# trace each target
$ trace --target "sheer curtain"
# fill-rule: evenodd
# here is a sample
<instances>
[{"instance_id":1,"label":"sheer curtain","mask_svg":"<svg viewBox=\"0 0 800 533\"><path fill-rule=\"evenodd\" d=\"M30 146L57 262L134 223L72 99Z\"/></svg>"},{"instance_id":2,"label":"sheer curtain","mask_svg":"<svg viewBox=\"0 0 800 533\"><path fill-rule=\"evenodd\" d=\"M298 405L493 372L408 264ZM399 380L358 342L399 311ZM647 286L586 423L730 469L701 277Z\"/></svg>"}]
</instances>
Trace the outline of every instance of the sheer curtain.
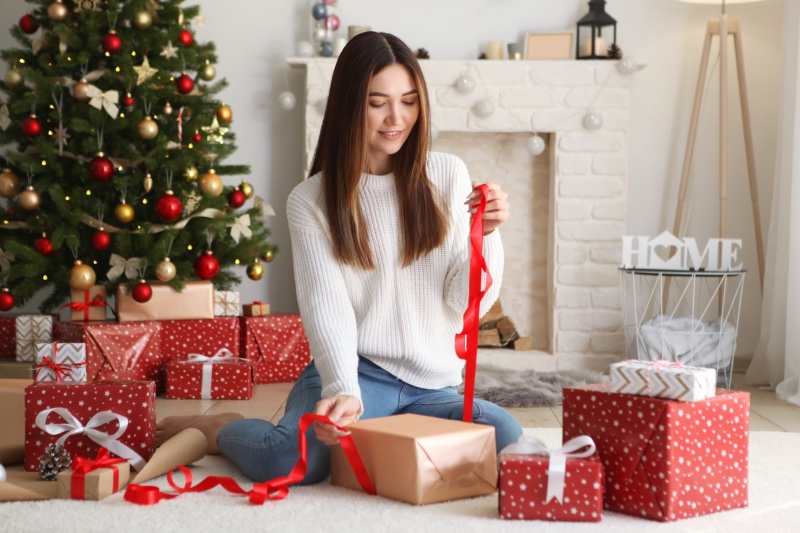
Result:
<instances>
[{"instance_id":1,"label":"sheer curtain","mask_svg":"<svg viewBox=\"0 0 800 533\"><path fill-rule=\"evenodd\" d=\"M747 383L775 387L777 398L800 406L800 67L800 1L786 1L785 10L783 81L776 161L776 169L768 243L761 331L761 338L752 363L746 374Z\"/></svg>"}]
</instances>

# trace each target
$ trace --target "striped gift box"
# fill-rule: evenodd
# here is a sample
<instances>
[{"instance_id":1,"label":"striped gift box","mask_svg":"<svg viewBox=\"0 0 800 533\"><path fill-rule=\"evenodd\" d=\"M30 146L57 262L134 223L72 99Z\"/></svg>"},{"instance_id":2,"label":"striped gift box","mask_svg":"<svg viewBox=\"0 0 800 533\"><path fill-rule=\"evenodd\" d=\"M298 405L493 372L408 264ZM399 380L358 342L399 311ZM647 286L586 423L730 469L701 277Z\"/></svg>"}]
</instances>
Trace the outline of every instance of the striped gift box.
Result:
<instances>
[{"instance_id":1,"label":"striped gift box","mask_svg":"<svg viewBox=\"0 0 800 533\"><path fill-rule=\"evenodd\" d=\"M713 397L716 393L716 370L712 368L705 368L686 366L678 362L629 360L610 365L610 391L617 393L639 395L684 401L698 401Z\"/></svg>"},{"instance_id":2,"label":"striped gift box","mask_svg":"<svg viewBox=\"0 0 800 533\"><path fill-rule=\"evenodd\" d=\"M35 381L39 382L48 381L60 381L83 382L87 381L86 364L86 345L82 343L68 343L53 342L49 343L36 343L36 368Z\"/></svg>"},{"instance_id":3,"label":"striped gift box","mask_svg":"<svg viewBox=\"0 0 800 533\"><path fill-rule=\"evenodd\" d=\"M15 323L16 337L16 360L23 362L35 362L36 358L36 342L53 342L53 321L52 316L46 315L24 315L16 317Z\"/></svg>"}]
</instances>

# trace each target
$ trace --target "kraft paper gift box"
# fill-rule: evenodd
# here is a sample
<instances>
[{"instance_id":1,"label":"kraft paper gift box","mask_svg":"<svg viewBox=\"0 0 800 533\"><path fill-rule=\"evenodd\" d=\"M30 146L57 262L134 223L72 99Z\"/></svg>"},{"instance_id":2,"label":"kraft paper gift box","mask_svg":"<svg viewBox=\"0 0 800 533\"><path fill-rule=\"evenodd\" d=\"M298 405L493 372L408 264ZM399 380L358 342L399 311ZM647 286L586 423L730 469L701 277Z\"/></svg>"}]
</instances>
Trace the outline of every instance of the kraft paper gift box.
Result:
<instances>
[{"instance_id":1,"label":"kraft paper gift box","mask_svg":"<svg viewBox=\"0 0 800 533\"><path fill-rule=\"evenodd\" d=\"M23 315L16 317L15 325L16 345L16 360L26 362L35 362L36 350L35 344L39 342L52 342L53 338L53 317L48 315Z\"/></svg>"},{"instance_id":2,"label":"kraft paper gift box","mask_svg":"<svg viewBox=\"0 0 800 533\"><path fill-rule=\"evenodd\" d=\"M259 316L265 316L270 314L270 305L257 301L251 302L253 303L243 305L243 315L252 317Z\"/></svg>"},{"instance_id":3,"label":"kraft paper gift box","mask_svg":"<svg viewBox=\"0 0 800 533\"><path fill-rule=\"evenodd\" d=\"M540 440L524 434L518 442L504 448L499 455L499 514L502 519L597 522L601 520L603 505L603 467L595 452L595 446L591 439L584 437L568 442L559 450L548 450Z\"/></svg>"},{"instance_id":4,"label":"kraft paper gift box","mask_svg":"<svg viewBox=\"0 0 800 533\"><path fill-rule=\"evenodd\" d=\"M219 317L234 317L239 316L239 312L240 296L238 291L214 291L214 316Z\"/></svg>"},{"instance_id":5,"label":"kraft paper gift box","mask_svg":"<svg viewBox=\"0 0 800 533\"><path fill-rule=\"evenodd\" d=\"M7 359L16 360L16 344L15 340L16 332L16 317L0 317L0 360Z\"/></svg>"},{"instance_id":6,"label":"kraft paper gift box","mask_svg":"<svg viewBox=\"0 0 800 533\"><path fill-rule=\"evenodd\" d=\"M113 457L125 458L135 470L140 470L155 451L155 384L149 382L115 382L69 383L39 382L25 388L25 470L37 472L40 458L48 444L61 444L73 456L96 456L100 448L107 448Z\"/></svg>"},{"instance_id":7,"label":"kraft paper gift box","mask_svg":"<svg viewBox=\"0 0 800 533\"><path fill-rule=\"evenodd\" d=\"M254 383L253 368L250 362L218 353L213 356L204 356L199 354L187 361L172 361L167 365L166 378L166 398L171 399L211 399L244 400L252 398Z\"/></svg>"},{"instance_id":8,"label":"kraft paper gift box","mask_svg":"<svg viewBox=\"0 0 800 533\"><path fill-rule=\"evenodd\" d=\"M86 347L86 372L88 381L116 380L121 381L155 381L158 392L163 391L165 368L168 358L162 354L162 325L158 322L124 323L108 322L57 322L55 326L55 335L58 342L84 343Z\"/></svg>"},{"instance_id":9,"label":"kraft paper gift box","mask_svg":"<svg viewBox=\"0 0 800 533\"><path fill-rule=\"evenodd\" d=\"M225 348L238 356L240 350L241 328L238 317L218 317L213 319L195 320L169 320L161 322L161 354L166 361L183 361L189 359L189 355L193 353L205 355L212 355Z\"/></svg>"},{"instance_id":10,"label":"kraft paper gift box","mask_svg":"<svg viewBox=\"0 0 800 533\"><path fill-rule=\"evenodd\" d=\"M715 396L717 373L716 369L684 366L680 363L670 363L663 361L650 361L628 360L610 365L610 373L611 391L626 394L642 395L684 401L697 401Z\"/></svg>"},{"instance_id":11,"label":"kraft paper gift box","mask_svg":"<svg viewBox=\"0 0 800 533\"><path fill-rule=\"evenodd\" d=\"M58 499L73 499L99 501L117 492L126 486L130 477L130 464L122 459L111 459L106 452L95 460L87 460L81 457L73 460L72 468L61 472L57 475L58 493Z\"/></svg>"},{"instance_id":12,"label":"kraft paper gift box","mask_svg":"<svg viewBox=\"0 0 800 533\"><path fill-rule=\"evenodd\" d=\"M418 505L480 496L496 493L497 471L494 427L485 425L473 424L412 414L404 414L389 417L361 420L347 427L360 454L361 458L378 495ZM340 446L332 446L331 451L331 484L357 490L362 490Z\"/></svg>"},{"instance_id":13,"label":"kraft paper gift box","mask_svg":"<svg viewBox=\"0 0 800 533\"><path fill-rule=\"evenodd\" d=\"M715 397L693 402L685 402L610 392L609 383L563 389L563 440L582 435L590 436L595 442L606 476L604 499L605 509L657 521L671 521L744 506L748 506L749 393L719 389Z\"/></svg>"},{"instance_id":14,"label":"kraft paper gift box","mask_svg":"<svg viewBox=\"0 0 800 533\"><path fill-rule=\"evenodd\" d=\"M0 379L26 379L28 384L34 379L36 367L33 363L27 362L21 362L5 360L0 360Z\"/></svg>"},{"instance_id":15,"label":"kraft paper gift box","mask_svg":"<svg viewBox=\"0 0 800 533\"><path fill-rule=\"evenodd\" d=\"M208 281L186 281L184 289L180 292L176 291L166 283L156 282L150 282L152 289L152 297L145 303L136 302L127 291L125 286L120 285L117 291L117 315L119 322L130 322L164 320L209 319L214 318L214 293L213 284Z\"/></svg>"},{"instance_id":16,"label":"kraft paper gift box","mask_svg":"<svg viewBox=\"0 0 800 533\"><path fill-rule=\"evenodd\" d=\"M106 310L107 306L106 297L106 288L102 285L96 285L87 290L72 289L70 292L70 303L65 305L70 309L70 320L75 321L102 321L106 320Z\"/></svg>"},{"instance_id":17,"label":"kraft paper gift box","mask_svg":"<svg viewBox=\"0 0 800 533\"><path fill-rule=\"evenodd\" d=\"M0 429L0 464L7 466L24 462L24 416L25 412L24 395L25 388L31 384L31 379L0 379Z\"/></svg>"},{"instance_id":18,"label":"kraft paper gift box","mask_svg":"<svg viewBox=\"0 0 800 533\"><path fill-rule=\"evenodd\" d=\"M311 359L310 349L300 315L294 314L278 314L269 316L249 317L241 317L241 356L254 362L255 368L256 383L273 383L295 381Z\"/></svg>"},{"instance_id":19,"label":"kraft paper gift box","mask_svg":"<svg viewBox=\"0 0 800 533\"><path fill-rule=\"evenodd\" d=\"M51 343L36 343L36 368L35 381L61 381L86 382L86 345L82 343L65 343L53 342Z\"/></svg>"}]
</instances>

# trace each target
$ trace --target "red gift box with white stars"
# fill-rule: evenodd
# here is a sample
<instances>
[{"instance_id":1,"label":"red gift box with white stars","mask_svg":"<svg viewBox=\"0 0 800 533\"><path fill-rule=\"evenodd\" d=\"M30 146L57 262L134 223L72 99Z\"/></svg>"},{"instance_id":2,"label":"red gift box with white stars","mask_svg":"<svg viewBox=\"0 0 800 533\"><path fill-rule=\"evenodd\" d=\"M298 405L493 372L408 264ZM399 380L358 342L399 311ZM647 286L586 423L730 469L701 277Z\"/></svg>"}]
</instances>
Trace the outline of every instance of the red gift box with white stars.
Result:
<instances>
[{"instance_id":1,"label":"red gift box with white stars","mask_svg":"<svg viewBox=\"0 0 800 533\"><path fill-rule=\"evenodd\" d=\"M186 361L192 353L210 356L222 349L228 349L234 354L238 354L240 350L240 326L238 317L220 317L211 319L187 320L171 320L161 321L162 355L169 361Z\"/></svg>"},{"instance_id":2,"label":"red gift box with white stars","mask_svg":"<svg viewBox=\"0 0 800 533\"><path fill-rule=\"evenodd\" d=\"M548 480L549 457L543 455L506 453L501 455L499 462L500 477L499 482L499 512L502 519L598 522L602 519L603 499L603 469L598 457L594 455L584 459L568 458L566 464L564 492L560 501L554 498L546 503Z\"/></svg>"},{"instance_id":3,"label":"red gift box with white stars","mask_svg":"<svg viewBox=\"0 0 800 533\"><path fill-rule=\"evenodd\" d=\"M310 349L301 319L299 314L274 314L276 315L253 317L240 317L242 338L241 347L241 356L254 362L256 383L272 383L296 381L302 371L311 360Z\"/></svg>"},{"instance_id":4,"label":"red gift box with white stars","mask_svg":"<svg viewBox=\"0 0 800 533\"><path fill-rule=\"evenodd\" d=\"M37 471L46 446L60 441L72 457L95 457L101 447L105 447L116 457L121 457L129 461L135 469L140 469L155 451L155 384L149 381L119 382L108 382L87 383L42 382L29 385L25 390L25 470Z\"/></svg>"},{"instance_id":5,"label":"red gift box with white stars","mask_svg":"<svg viewBox=\"0 0 800 533\"><path fill-rule=\"evenodd\" d=\"M209 362L173 361L167 364L166 383L166 398L171 399L211 399L246 400L252 397L254 384L253 367L249 361L241 360L229 360L231 361Z\"/></svg>"},{"instance_id":6,"label":"red gift box with white stars","mask_svg":"<svg viewBox=\"0 0 800 533\"><path fill-rule=\"evenodd\" d=\"M717 396L694 402L686 402L609 392L609 383L563 389L563 437L564 441L579 435L587 435L594 440L606 476L604 505L607 510L658 521L670 521L747 506L748 496L749 393L717 389Z\"/></svg>"},{"instance_id":7,"label":"red gift box with white stars","mask_svg":"<svg viewBox=\"0 0 800 533\"><path fill-rule=\"evenodd\" d=\"M88 381L106 381L110 380L129 381L154 381L158 392L163 391L165 367L169 358L162 353L162 327L160 322L135 322L127 323L105 322L58 322L54 322L54 334L57 342L67 342L86 343L86 373Z\"/></svg>"}]
</instances>

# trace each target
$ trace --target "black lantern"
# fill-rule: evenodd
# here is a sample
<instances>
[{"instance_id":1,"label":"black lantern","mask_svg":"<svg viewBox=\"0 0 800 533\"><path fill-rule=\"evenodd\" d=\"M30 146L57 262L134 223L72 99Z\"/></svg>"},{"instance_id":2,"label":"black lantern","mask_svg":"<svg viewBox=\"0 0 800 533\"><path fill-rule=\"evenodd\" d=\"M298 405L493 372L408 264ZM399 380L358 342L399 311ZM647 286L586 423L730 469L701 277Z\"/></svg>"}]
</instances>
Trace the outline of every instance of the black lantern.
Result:
<instances>
[{"instance_id":1,"label":"black lantern","mask_svg":"<svg viewBox=\"0 0 800 533\"><path fill-rule=\"evenodd\" d=\"M605 12L606 0L589 0L589 13L579 20L577 24L576 59L609 59L607 51L612 44L616 44L616 20Z\"/></svg>"}]
</instances>

